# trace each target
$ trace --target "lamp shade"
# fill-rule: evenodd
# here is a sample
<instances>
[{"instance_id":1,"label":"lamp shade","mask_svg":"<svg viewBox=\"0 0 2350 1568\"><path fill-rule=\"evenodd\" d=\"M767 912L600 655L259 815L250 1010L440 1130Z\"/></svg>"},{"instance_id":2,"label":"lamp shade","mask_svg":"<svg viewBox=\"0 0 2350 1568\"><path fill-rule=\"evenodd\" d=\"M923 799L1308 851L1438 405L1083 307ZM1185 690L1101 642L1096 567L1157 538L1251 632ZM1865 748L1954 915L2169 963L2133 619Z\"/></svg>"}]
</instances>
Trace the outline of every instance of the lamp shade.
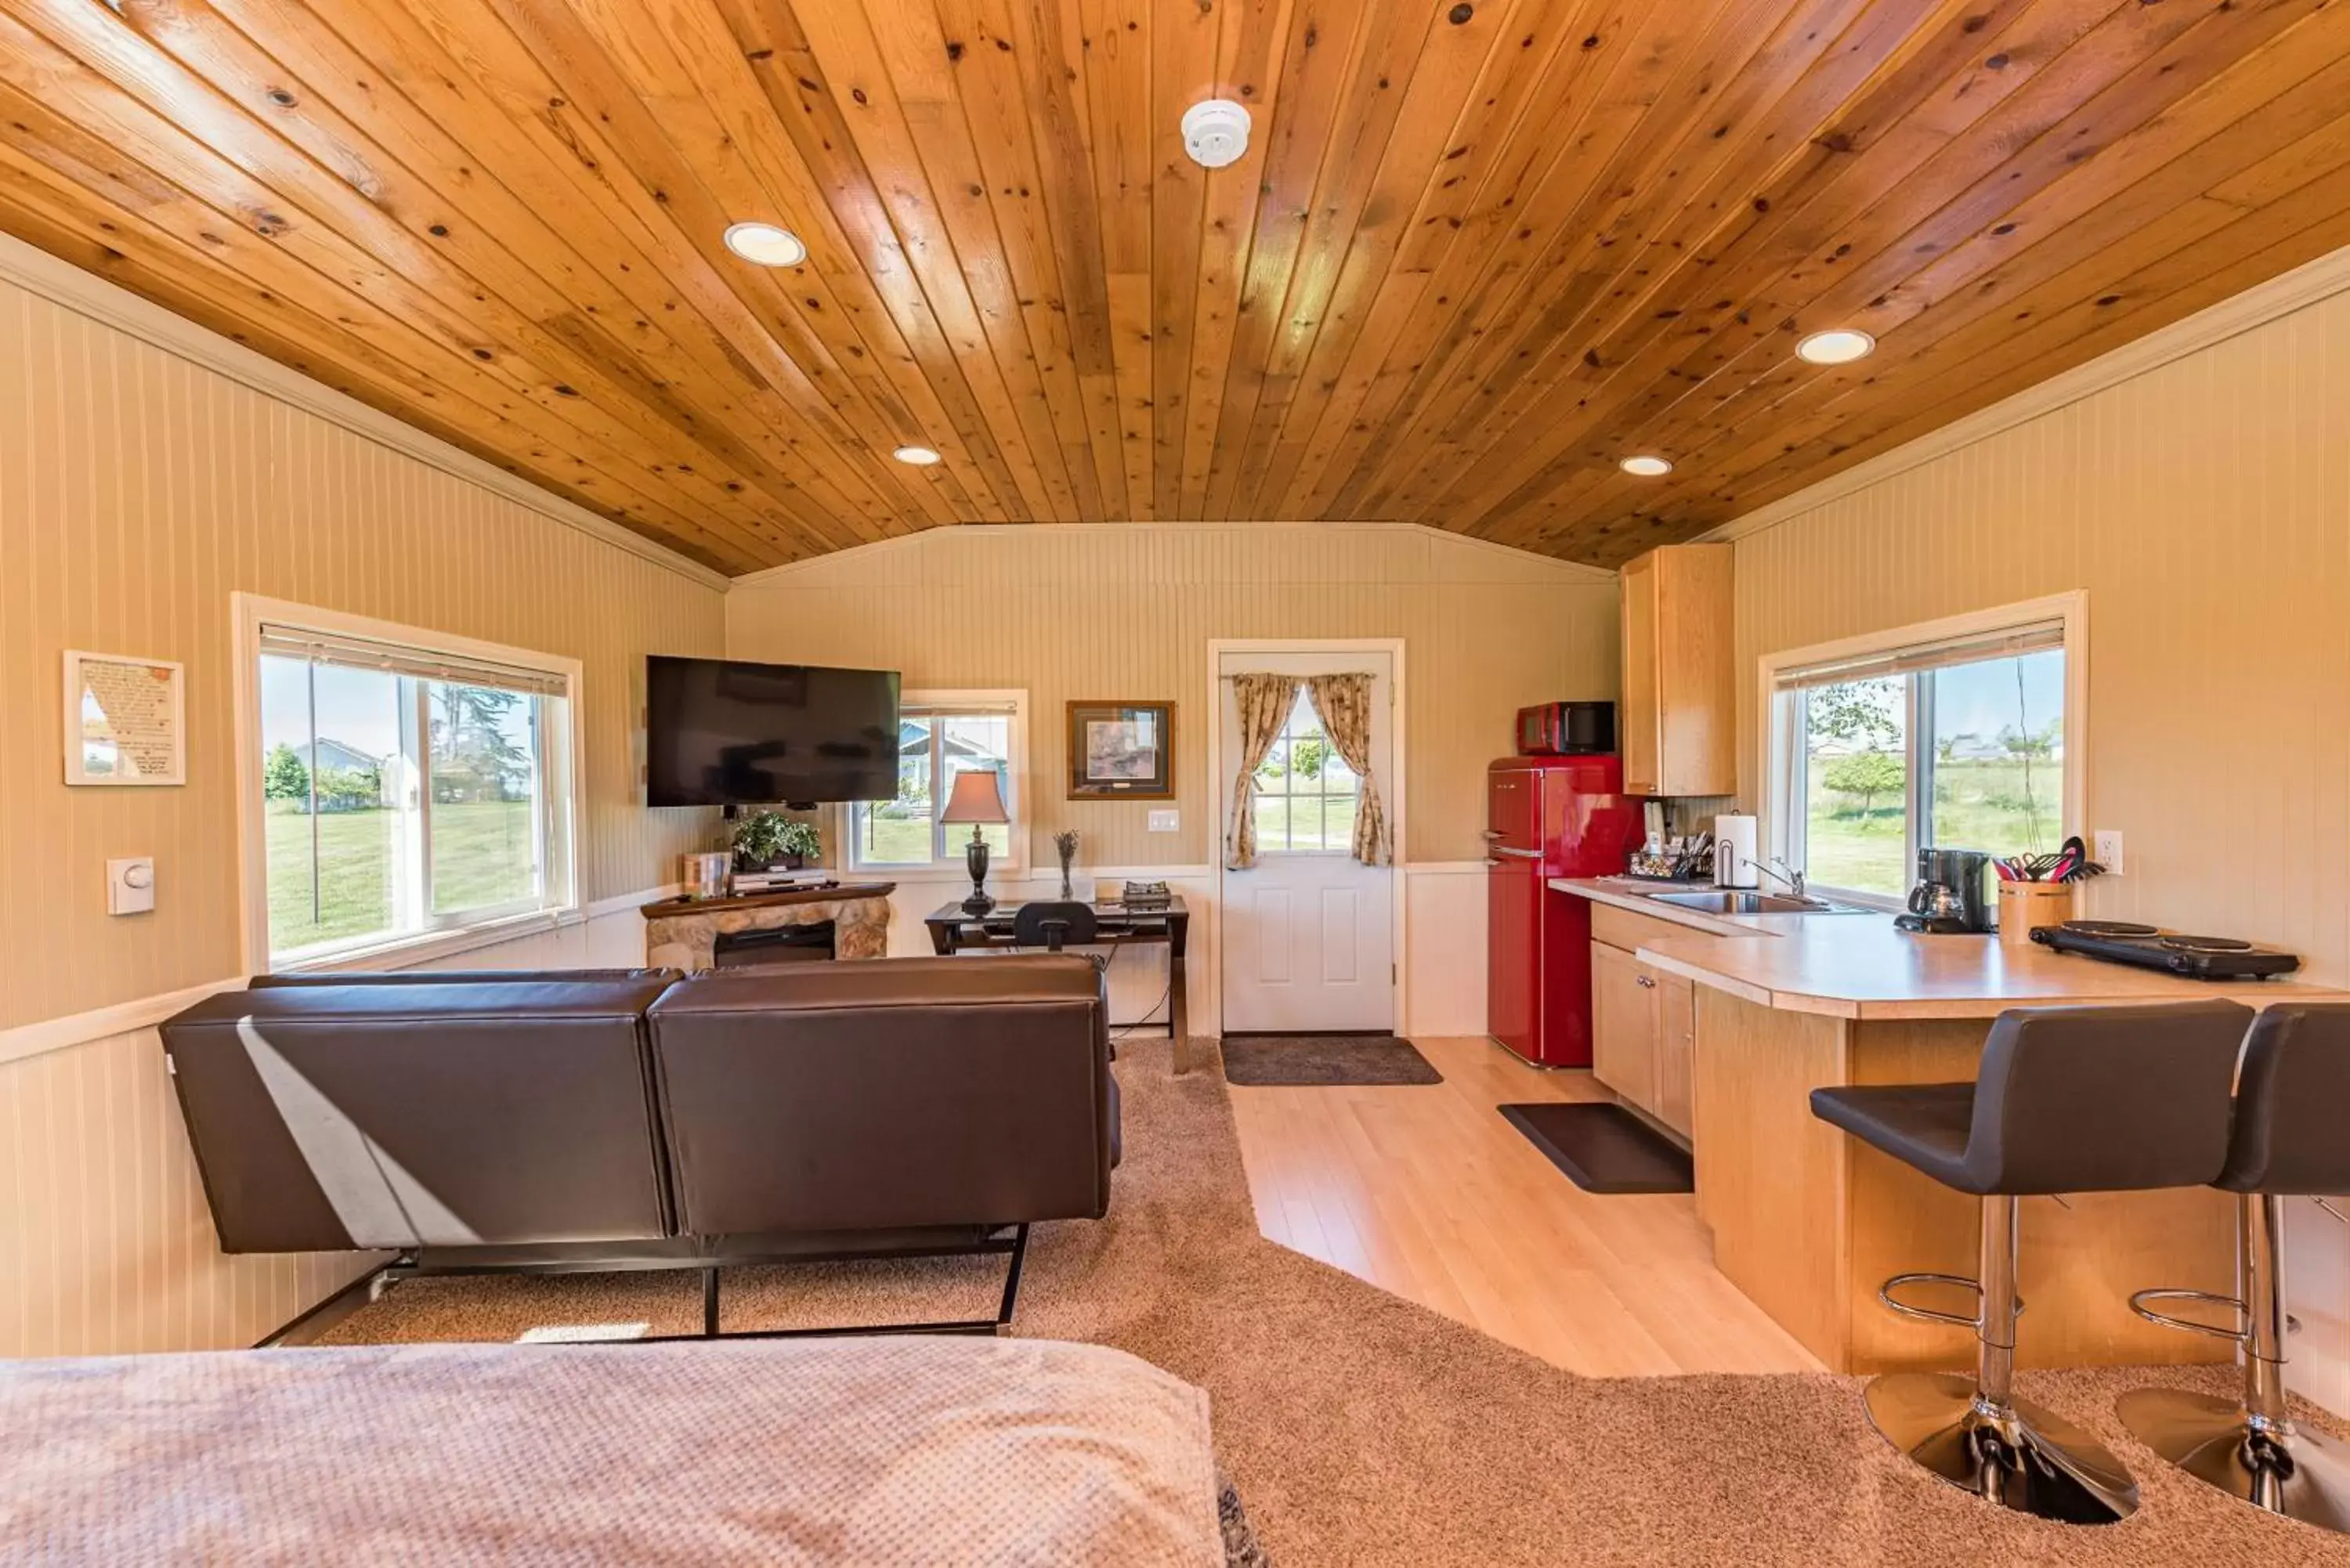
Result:
<instances>
[{"instance_id":1,"label":"lamp shade","mask_svg":"<svg viewBox=\"0 0 2350 1568\"><path fill-rule=\"evenodd\" d=\"M997 774L992 771L970 771L957 774L950 798L939 820L945 824L1007 824L1010 819L1001 794Z\"/></svg>"}]
</instances>

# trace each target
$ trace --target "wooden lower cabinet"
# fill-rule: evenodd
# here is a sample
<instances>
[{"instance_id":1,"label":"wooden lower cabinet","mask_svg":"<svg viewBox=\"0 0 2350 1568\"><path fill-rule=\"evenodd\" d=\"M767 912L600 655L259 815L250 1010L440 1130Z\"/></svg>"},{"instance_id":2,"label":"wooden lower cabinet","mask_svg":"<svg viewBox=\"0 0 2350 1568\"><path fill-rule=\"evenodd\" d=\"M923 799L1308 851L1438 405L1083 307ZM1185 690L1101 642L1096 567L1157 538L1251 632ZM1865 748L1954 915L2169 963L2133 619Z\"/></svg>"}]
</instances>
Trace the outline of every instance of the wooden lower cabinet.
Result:
<instances>
[{"instance_id":1,"label":"wooden lower cabinet","mask_svg":"<svg viewBox=\"0 0 2350 1568\"><path fill-rule=\"evenodd\" d=\"M1655 995L1658 1012L1654 1080L1655 1102L1649 1108L1659 1120L1686 1138L1691 1135L1693 1125L1693 1065L1696 998L1694 982L1681 976L1658 974Z\"/></svg>"},{"instance_id":2,"label":"wooden lower cabinet","mask_svg":"<svg viewBox=\"0 0 2350 1568\"><path fill-rule=\"evenodd\" d=\"M1593 943L1593 1075L1624 1100L1646 1109L1654 1099L1656 1011L1653 1001L1655 980L1631 953L1604 943Z\"/></svg>"},{"instance_id":3,"label":"wooden lower cabinet","mask_svg":"<svg viewBox=\"0 0 2350 1568\"><path fill-rule=\"evenodd\" d=\"M1969 1331L1897 1316L1876 1299L1880 1282L1899 1272L1978 1272L1981 1200L1949 1189L1811 1116L1809 1091L1824 1085L1956 1082L1974 1075L1990 1020L1856 1021L1768 1009L1720 992L1699 989L1695 1105L1704 1129L1693 1141L1700 1215L1713 1233L1715 1266L1834 1372L1970 1368L1975 1349ZM2030 1307L2019 1325L2016 1364L2030 1367L2210 1362L2233 1358L2231 1344L2147 1324L2128 1308L2130 1292L2156 1285L2230 1292L2233 1277L2233 1210L2227 1193L2199 1188L2023 1199L2018 1292ZM1946 1310L1968 1310L1965 1293L1921 1291L1920 1300Z\"/></svg>"},{"instance_id":4,"label":"wooden lower cabinet","mask_svg":"<svg viewBox=\"0 0 2350 1568\"><path fill-rule=\"evenodd\" d=\"M1617 1096L1686 1137L1690 1132L1692 1085L1691 1054L1694 1031L1694 986L1685 979L1656 972L1626 950L1597 941L1593 942L1594 1075Z\"/></svg>"}]
</instances>

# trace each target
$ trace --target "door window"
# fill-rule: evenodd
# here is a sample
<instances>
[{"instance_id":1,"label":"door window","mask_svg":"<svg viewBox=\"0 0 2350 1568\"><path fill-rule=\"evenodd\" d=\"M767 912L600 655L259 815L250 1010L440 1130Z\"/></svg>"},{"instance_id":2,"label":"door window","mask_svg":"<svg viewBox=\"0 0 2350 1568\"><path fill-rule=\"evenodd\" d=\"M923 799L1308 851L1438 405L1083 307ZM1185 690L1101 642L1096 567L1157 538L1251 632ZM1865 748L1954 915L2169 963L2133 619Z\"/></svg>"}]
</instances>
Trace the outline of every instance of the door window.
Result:
<instances>
[{"instance_id":1,"label":"door window","mask_svg":"<svg viewBox=\"0 0 2350 1568\"><path fill-rule=\"evenodd\" d=\"M1359 781L1331 743L1308 696L1302 690L1270 752L1253 777L1257 790L1257 841L1260 854L1348 853L1351 845L1359 794Z\"/></svg>"}]
</instances>

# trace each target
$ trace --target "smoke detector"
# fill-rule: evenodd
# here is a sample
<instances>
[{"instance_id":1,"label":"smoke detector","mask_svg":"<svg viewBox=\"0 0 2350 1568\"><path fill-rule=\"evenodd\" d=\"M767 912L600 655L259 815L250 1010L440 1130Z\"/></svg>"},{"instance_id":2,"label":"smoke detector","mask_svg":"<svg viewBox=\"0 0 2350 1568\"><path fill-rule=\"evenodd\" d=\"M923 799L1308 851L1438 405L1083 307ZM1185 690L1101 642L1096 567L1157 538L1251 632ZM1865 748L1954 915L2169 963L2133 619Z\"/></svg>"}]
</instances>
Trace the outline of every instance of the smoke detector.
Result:
<instances>
[{"instance_id":1,"label":"smoke detector","mask_svg":"<svg viewBox=\"0 0 2350 1568\"><path fill-rule=\"evenodd\" d=\"M1181 124L1187 153L1201 166L1214 170L1234 163L1245 154L1252 120L1246 107L1233 100L1219 99L1200 102L1185 112Z\"/></svg>"}]
</instances>

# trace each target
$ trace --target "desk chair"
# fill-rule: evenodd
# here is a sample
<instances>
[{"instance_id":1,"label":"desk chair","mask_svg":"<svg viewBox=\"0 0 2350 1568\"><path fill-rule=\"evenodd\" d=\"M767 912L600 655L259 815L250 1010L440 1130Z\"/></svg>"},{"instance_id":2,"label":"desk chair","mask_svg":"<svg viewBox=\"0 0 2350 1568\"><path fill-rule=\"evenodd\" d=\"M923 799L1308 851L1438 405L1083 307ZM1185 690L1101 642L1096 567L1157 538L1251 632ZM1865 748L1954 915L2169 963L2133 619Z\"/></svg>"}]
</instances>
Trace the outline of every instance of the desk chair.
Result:
<instances>
[{"instance_id":1,"label":"desk chair","mask_svg":"<svg viewBox=\"0 0 2350 1568\"><path fill-rule=\"evenodd\" d=\"M1060 952L1065 946L1086 946L1097 940L1098 925L1095 909L1087 903L1073 901L1035 901L1024 904L1016 910L1014 926L1014 941L1020 948L1043 947L1052 952Z\"/></svg>"}]
</instances>

